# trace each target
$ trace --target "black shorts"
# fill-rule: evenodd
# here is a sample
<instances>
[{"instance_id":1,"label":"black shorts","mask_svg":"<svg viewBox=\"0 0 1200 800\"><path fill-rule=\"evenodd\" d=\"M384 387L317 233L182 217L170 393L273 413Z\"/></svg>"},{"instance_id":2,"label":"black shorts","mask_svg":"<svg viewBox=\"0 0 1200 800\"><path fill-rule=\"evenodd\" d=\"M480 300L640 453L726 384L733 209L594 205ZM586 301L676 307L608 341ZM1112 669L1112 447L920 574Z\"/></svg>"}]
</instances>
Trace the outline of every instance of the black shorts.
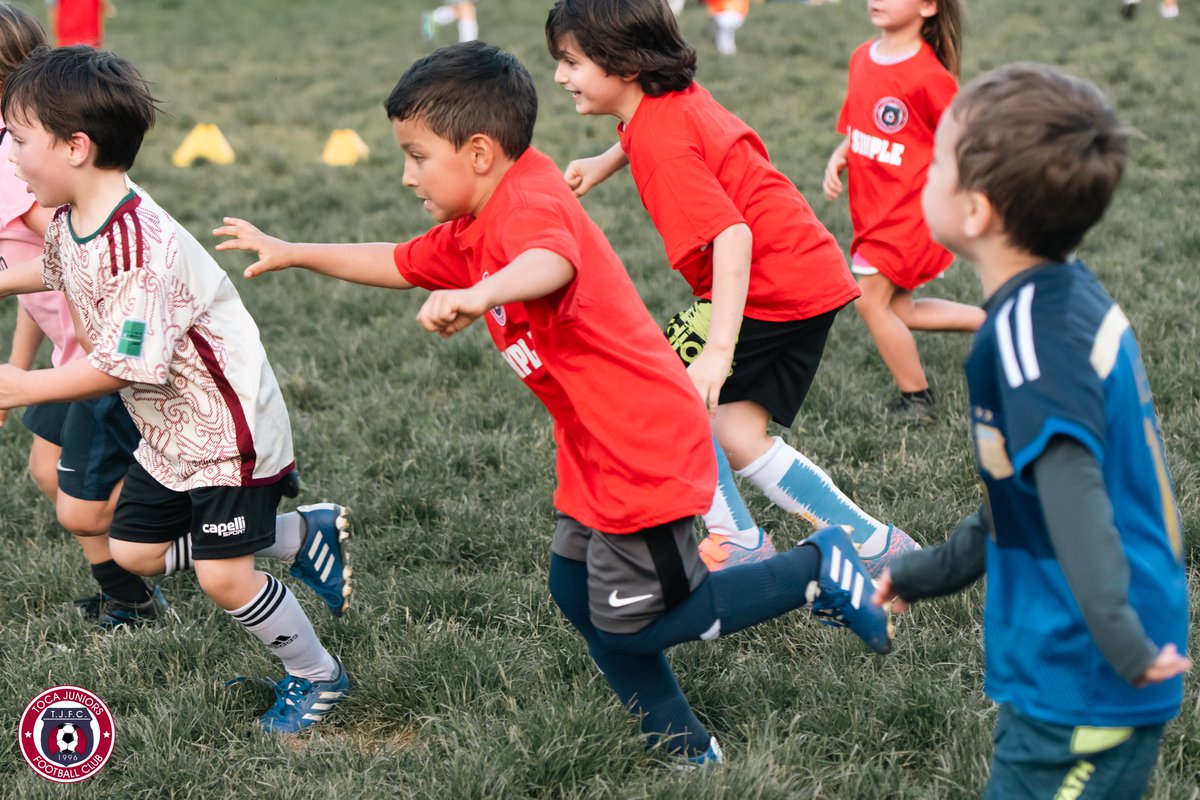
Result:
<instances>
[{"instance_id":1,"label":"black shorts","mask_svg":"<svg viewBox=\"0 0 1200 800\"><path fill-rule=\"evenodd\" d=\"M765 408L776 422L785 427L792 425L812 383L821 360L829 332L840 308L808 319L783 322L768 322L744 317L735 349L731 373L722 388L718 402L722 404L750 400ZM665 331L670 344L687 366L702 352L706 342L711 309L710 301L698 300L693 305L670 320Z\"/></svg>"},{"instance_id":2,"label":"black shorts","mask_svg":"<svg viewBox=\"0 0 1200 800\"><path fill-rule=\"evenodd\" d=\"M205 487L179 492L169 489L150 476L136 461L129 470L116 507L109 535L114 540L144 543L171 542L191 532L193 560L232 558L256 552L272 544L275 539L275 514L286 480L266 486L236 487Z\"/></svg>"},{"instance_id":3,"label":"black shorts","mask_svg":"<svg viewBox=\"0 0 1200 800\"><path fill-rule=\"evenodd\" d=\"M634 634L688 598L709 574L699 555L691 517L628 534L608 534L587 527L568 516L559 513L551 551L562 557L587 563L590 619L602 631L617 634Z\"/></svg>"},{"instance_id":4,"label":"black shorts","mask_svg":"<svg viewBox=\"0 0 1200 800\"><path fill-rule=\"evenodd\" d=\"M57 477L59 490L73 498L90 501L108 500L114 488L124 477L133 461L133 454L141 438L118 394L114 393L94 399L65 403L49 403L30 406L23 411L22 422L34 434L61 448Z\"/></svg>"}]
</instances>

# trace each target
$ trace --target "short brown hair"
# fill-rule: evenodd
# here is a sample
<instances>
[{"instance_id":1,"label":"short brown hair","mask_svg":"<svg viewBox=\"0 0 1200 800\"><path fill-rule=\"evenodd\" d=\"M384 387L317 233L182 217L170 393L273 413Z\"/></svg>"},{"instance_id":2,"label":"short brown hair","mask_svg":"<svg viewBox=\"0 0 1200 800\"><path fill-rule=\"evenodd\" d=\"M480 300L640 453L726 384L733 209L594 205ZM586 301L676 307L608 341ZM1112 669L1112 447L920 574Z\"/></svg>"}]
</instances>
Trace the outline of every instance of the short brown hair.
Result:
<instances>
[{"instance_id":1,"label":"short brown hair","mask_svg":"<svg viewBox=\"0 0 1200 800\"><path fill-rule=\"evenodd\" d=\"M25 60L32 51L40 45L46 45L47 41L44 30L34 15L24 8L0 1L0 91L11 72Z\"/></svg>"},{"instance_id":2,"label":"short brown hair","mask_svg":"<svg viewBox=\"0 0 1200 800\"><path fill-rule=\"evenodd\" d=\"M972 80L963 88L947 111L961 127L956 149L959 187L984 194L1000 216L1006 236L1014 246L1039 257L1062 261L1077 247L1085 234L1104 214L1126 167L1128 139L1136 132L1122 121L1095 85L1042 64L1018 63L994 69Z\"/></svg>"},{"instance_id":3,"label":"short brown hair","mask_svg":"<svg viewBox=\"0 0 1200 800\"><path fill-rule=\"evenodd\" d=\"M557 0L549 13L545 28L549 52L557 61L563 56L563 39L568 35L574 38L585 56L611 75L625 77L635 75L645 95L656 96L688 88L693 82L696 66L696 52L683 38L666 0Z\"/></svg>"},{"instance_id":4,"label":"short brown hair","mask_svg":"<svg viewBox=\"0 0 1200 800\"><path fill-rule=\"evenodd\" d=\"M77 132L84 132L92 141L96 152L94 164L97 168L127 170L131 168L147 131L155 122L157 103L140 73L131 63L110 52L83 45L54 48L38 47L7 78L0 103L0 117L34 119L57 140L67 141Z\"/></svg>"}]
</instances>

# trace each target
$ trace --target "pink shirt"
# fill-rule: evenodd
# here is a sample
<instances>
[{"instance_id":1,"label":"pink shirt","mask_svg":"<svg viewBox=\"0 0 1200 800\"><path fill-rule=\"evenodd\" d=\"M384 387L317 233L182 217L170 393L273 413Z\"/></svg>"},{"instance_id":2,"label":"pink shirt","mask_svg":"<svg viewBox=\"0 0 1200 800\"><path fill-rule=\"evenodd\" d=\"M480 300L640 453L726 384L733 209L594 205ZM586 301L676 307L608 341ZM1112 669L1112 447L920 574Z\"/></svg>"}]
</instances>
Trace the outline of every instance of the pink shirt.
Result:
<instances>
[{"instance_id":1,"label":"pink shirt","mask_svg":"<svg viewBox=\"0 0 1200 800\"><path fill-rule=\"evenodd\" d=\"M15 166L8 158L12 140L6 137L0 145L0 256L8 266L15 266L42 255L43 240L23 222L22 218L35 204L34 196L27 191L27 185L15 176ZM60 292L49 291L17 297L19 304L53 343L52 365L59 366L82 356L83 351L76 339L74 327L66 297Z\"/></svg>"}]
</instances>

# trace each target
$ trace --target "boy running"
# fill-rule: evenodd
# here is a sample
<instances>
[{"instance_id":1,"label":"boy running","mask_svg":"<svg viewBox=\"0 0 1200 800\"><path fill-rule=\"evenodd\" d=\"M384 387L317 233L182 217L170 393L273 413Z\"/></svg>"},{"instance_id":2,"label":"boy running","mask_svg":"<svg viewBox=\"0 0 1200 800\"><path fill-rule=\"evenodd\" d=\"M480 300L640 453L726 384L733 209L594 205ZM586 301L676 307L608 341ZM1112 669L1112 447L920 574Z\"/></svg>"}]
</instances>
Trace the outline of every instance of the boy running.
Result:
<instances>
[{"instance_id":1,"label":"boy running","mask_svg":"<svg viewBox=\"0 0 1200 800\"><path fill-rule=\"evenodd\" d=\"M663 651L678 642L716 638L813 602L814 613L833 623L850 627L880 654L891 647L885 614L868 602L870 579L841 528L829 528L773 560L709 574L698 554L692 519L711 504L716 468L706 413L682 366L655 326L610 244L567 189L554 162L530 146L538 106L532 77L512 55L476 41L443 48L411 65L384 104L405 157L404 180L439 224L406 244L294 244L267 236L245 221L229 218L214 234L231 237L217 248L257 251L258 260L246 269L247 277L298 266L342 280L397 289L422 287L432 292L417 317L423 328L449 338L482 317L505 361L546 406L554 420L557 459L556 520L549 579L551 595L578 632L621 702L638 717L651 745L661 739L669 751L700 762L720 759L719 747L688 706Z\"/></svg>"},{"instance_id":2,"label":"boy running","mask_svg":"<svg viewBox=\"0 0 1200 800\"><path fill-rule=\"evenodd\" d=\"M296 480L288 414L255 325L226 275L194 238L126 177L157 109L142 77L131 64L108 52L79 46L35 51L6 81L0 111L13 142L11 160L42 206L59 207L47 231L43 259L0 274L0 295L48 288L65 292L86 336L88 356L51 369L31 371L0 365L0 408L99 397L119 391L141 437L115 509L109 537L113 558L124 568L140 575L169 574L192 565L204 591L281 659L288 673L276 686L277 703L260 721L268 732L296 733L322 720L350 691L342 663L324 648L294 595L279 580L254 568L255 554L293 562L292 570L316 590L334 613L342 611L349 578L338 541L346 531L345 509L333 504L310 506L280 518L278 535L274 509Z\"/></svg>"},{"instance_id":3,"label":"boy running","mask_svg":"<svg viewBox=\"0 0 1200 800\"><path fill-rule=\"evenodd\" d=\"M987 692L1001 705L987 798L1140 798L1155 762L1165 724L1180 711L1189 616L1181 524L1139 348L1126 316L1073 251L1106 209L1126 165L1129 131L1094 86L1041 65L1016 64L981 75L964 88L940 121L922 205L934 238L975 265L983 287L987 315L966 362L972 439L986 501L978 512L964 519L944 545L897 559L881 580L875 602L891 601L898 612L917 599L954 593L988 574L985 613Z\"/></svg>"}]
</instances>

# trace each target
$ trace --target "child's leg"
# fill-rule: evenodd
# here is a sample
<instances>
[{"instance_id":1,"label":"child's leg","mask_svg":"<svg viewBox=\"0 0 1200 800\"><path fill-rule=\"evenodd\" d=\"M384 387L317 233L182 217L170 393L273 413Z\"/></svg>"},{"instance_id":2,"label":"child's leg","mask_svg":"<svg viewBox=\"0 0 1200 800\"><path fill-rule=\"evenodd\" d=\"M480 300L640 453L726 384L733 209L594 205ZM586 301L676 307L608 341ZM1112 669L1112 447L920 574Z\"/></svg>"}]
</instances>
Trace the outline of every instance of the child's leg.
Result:
<instances>
[{"instance_id":1,"label":"child's leg","mask_svg":"<svg viewBox=\"0 0 1200 800\"><path fill-rule=\"evenodd\" d=\"M1158 755L1164 728L1162 724L1144 727L1077 727L1049 724L1015 712L1008 703L1000 707L994 735L995 746L990 777L984 795L984 800L1004 800L1017 797L1136 798L1143 796Z\"/></svg>"},{"instance_id":2,"label":"child's leg","mask_svg":"<svg viewBox=\"0 0 1200 800\"><path fill-rule=\"evenodd\" d=\"M855 308L865 324L882 358L901 392L918 392L928 389L928 384L913 335L910 328L893 307L893 298L901 290L884 275L877 273L859 276L859 284L862 294L855 302Z\"/></svg>"},{"instance_id":3,"label":"child's leg","mask_svg":"<svg viewBox=\"0 0 1200 800\"><path fill-rule=\"evenodd\" d=\"M701 554L710 570L722 569L737 563L760 560L771 557L776 552L769 536L757 526L735 482L728 458L714 437L713 441L718 463L718 479L712 506L702 519L709 534L701 543Z\"/></svg>"},{"instance_id":4,"label":"child's leg","mask_svg":"<svg viewBox=\"0 0 1200 800\"><path fill-rule=\"evenodd\" d=\"M473 41L478 38L479 30L475 6L474 2L461 2L456 5L457 11L459 42L466 42Z\"/></svg>"},{"instance_id":5,"label":"child's leg","mask_svg":"<svg viewBox=\"0 0 1200 800\"><path fill-rule=\"evenodd\" d=\"M601 641L589 616L587 568L585 563L552 554L549 581L551 595L568 620L584 638L593 659L623 705L639 718L641 729L648 737L648 744L653 747L664 733L669 738L668 749L695 755L705 752L710 738L708 732L695 715L679 687L672 670L663 653L618 653Z\"/></svg>"},{"instance_id":6,"label":"child's leg","mask_svg":"<svg viewBox=\"0 0 1200 800\"><path fill-rule=\"evenodd\" d=\"M894 312L909 329L918 330L956 332L975 332L982 324L985 317L985 311L978 306L937 298L924 298L916 299L911 291L897 288L891 300L891 307Z\"/></svg>"},{"instance_id":7,"label":"child's leg","mask_svg":"<svg viewBox=\"0 0 1200 800\"><path fill-rule=\"evenodd\" d=\"M272 576L255 570L253 554L230 558L200 559L195 564L196 577L205 593L267 647L281 660L287 673L314 681L329 681L338 671L337 662L321 643L311 622L289 589Z\"/></svg>"},{"instance_id":8,"label":"child's leg","mask_svg":"<svg viewBox=\"0 0 1200 800\"><path fill-rule=\"evenodd\" d=\"M752 482L774 503L786 511L800 516L816 528L845 524L852 529L852 539L861 546L862 556L875 558L888 547L890 526L871 517L840 491L824 471L780 438L767 436L769 412L752 400L720 405L713 425L718 439L731 455L730 462L740 476Z\"/></svg>"}]
</instances>

